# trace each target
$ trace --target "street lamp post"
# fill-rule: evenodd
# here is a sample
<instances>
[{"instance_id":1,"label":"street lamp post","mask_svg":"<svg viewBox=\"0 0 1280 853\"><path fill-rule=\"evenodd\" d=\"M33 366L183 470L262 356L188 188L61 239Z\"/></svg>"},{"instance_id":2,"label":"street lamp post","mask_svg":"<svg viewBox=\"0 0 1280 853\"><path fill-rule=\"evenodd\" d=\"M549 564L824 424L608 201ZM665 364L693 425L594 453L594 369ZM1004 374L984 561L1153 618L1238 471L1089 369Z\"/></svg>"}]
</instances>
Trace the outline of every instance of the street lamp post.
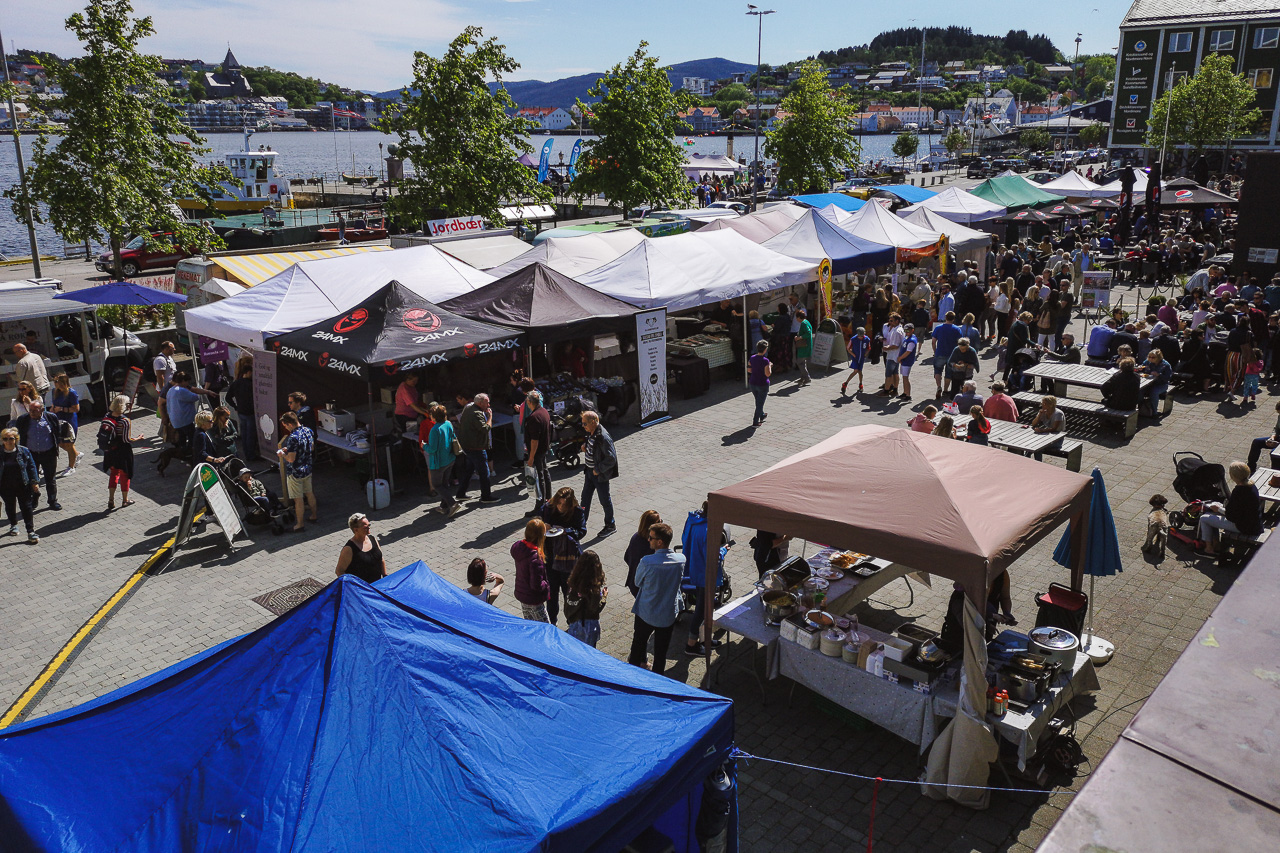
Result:
<instances>
[{"instance_id":1,"label":"street lamp post","mask_svg":"<svg viewBox=\"0 0 1280 853\"><path fill-rule=\"evenodd\" d=\"M774 14L776 10L761 10L749 3L747 15L757 17L758 27L757 52L757 71L755 77L756 112L754 134L754 167L756 172L752 180L752 202L751 206L753 211L757 209L759 180L762 174L759 145L760 139L760 124L761 114L760 91L762 32L762 20L765 15Z\"/></svg>"},{"instance_id":2,"label":"street lamp post","mask_svg":"<svg viewBox=\"0 0 1280 853\"><path fill-rule=\"evenodd\" d=\"M15 105L13 98L6 54L3 47L3 38L0 34L0 61L4 66L4 79L7 90L7 106L13 137L20 183L25 191L26 183L26 176L23 151L22 150ZM33 267L34 276L38 278L42 276L41 264L33 218L29 209L25 216ZM86 259L91 259L86 252Z\"/></svg>"},{"instance_id":3,"label":"street lamp post","mask_svg":"<svg viewBox=\"0 0 1280 853\"><path fill-rule=\"evenodd\" d=\"M1066 128L1063 144L1064 159L1069 146L1069 139L1071 127L1072 109L1074 97L1068 96L1068 112ZM1076 80L1079 50L1081 40L1081 34L1077 33L1075 40L1075 51L1071 73L1073 87L1077 84ZM1068 90L1074 93L1074 87Z\"/></svg>"}]
</instances>

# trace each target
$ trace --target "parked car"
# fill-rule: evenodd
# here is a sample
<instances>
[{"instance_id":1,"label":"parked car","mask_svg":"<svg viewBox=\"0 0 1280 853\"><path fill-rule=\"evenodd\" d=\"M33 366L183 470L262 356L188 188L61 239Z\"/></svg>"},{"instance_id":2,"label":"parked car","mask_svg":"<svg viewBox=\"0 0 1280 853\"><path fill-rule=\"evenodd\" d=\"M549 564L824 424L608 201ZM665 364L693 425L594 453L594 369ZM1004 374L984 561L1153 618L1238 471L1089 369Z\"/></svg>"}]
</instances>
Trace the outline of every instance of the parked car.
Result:
<instances>
[{"instance_id":1,"label":"parked car","mask_svg":"<svg viewBox=\"0 0 1280 853\"><path fill-rule=\"evenodd\" d=\"M1023 176L1028 180L1038 184L1043 184L1060 177L1056 173L1047 171L1038 171Z\"/></svg>"},{"instance_id":2,"label":"parked car","mask_svg":"<svg viewBox=\"0 0 1280 853\"><path fill-rule=\"evenodd\" d=\"M717 201L707 205L707 208L715 208L732 210L741 215L746 214L749 210L749 205L742 202L734 201Z\"/></svg>"},{"instance_id":3,"label":"parked car","mask_svg":"<svg viewBox=\"0 0 1280 853\"><path fill-rule=\"evenodd\" d=\"M966 170L966 178L985 178L992 169L992 163L985 160L977 160L970 163Z\"/></svg>"},{"instance_id":4,"label":"parked car","mask_svg":"<svg viewBox=\"0 0 1280 853\"><path fill-rule=\"evenodd\" d=\"M121 248L121 273L126 277L133 277L146 270L174 268L178 262L194 255L172 242L173 234L156 232L149 235L154 247L148 248L146 244L147 238L141 235L132 238ZM98 256L94 266L101 272L112 272L114 268L114 261L112 253L108 252ZM168 250L164 249L164 244L171 244Z\"/></svg>"}]
</instances>

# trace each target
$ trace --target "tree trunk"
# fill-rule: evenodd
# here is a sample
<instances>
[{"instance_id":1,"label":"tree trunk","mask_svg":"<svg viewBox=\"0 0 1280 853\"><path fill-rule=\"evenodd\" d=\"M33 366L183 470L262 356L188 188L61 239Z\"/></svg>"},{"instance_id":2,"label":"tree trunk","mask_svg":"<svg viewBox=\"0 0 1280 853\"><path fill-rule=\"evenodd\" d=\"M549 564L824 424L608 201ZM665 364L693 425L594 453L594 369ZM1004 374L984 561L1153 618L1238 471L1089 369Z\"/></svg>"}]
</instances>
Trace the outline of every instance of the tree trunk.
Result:
<instances>
[{"instance_id":1,"label":"tree trunk","mask_svg":"<svg viewBox=\"0 0 1280 853\"><path fill-rule=\"evenodd\" d=\"M121 240L119 235L115 234L111 234L109 240L113 258L113 269L116 280L123 280L121 250Z\"/></svg>"}]
</instances>

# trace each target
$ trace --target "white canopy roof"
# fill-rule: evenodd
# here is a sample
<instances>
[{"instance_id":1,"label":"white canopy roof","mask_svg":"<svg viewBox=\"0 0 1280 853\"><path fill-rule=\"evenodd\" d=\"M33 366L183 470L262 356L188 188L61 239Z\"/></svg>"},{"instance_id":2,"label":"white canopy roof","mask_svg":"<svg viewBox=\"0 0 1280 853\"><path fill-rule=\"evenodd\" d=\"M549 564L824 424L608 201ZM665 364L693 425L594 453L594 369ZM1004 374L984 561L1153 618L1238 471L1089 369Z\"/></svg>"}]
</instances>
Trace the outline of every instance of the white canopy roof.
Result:
<instances>
[{"instance_id":1,"label":"white canopy roof","mask_svg":"<svg viewBox=\"0 0 1280 853\"><path fill-rule=\"evenodd\" d=\"M539 261L554 270L571 278L577 278L578 274L598 267L615 259L644 241L646 237L635 228L620 228L615 231L582 234L574 237L549 237L533 248L503 264L487 269L488 273L499 278Z\"/></svg>"},{"instance_id":2,"label":"white canopy roof","mask_svg":"<svg viewBox=\"0 0 1280 853\"><path fill-rule=\"evenodd\" d=\"M606 294L643 308L664 307L676 311L810 281L817 277L814 263L792 259L755 244L733 230L680 234L645 240L627 253L596 269L574 276L578 281Z\"/></svg>"},{"instance_id":3,"label":"white canopy roof","mask_svg":"<svg viewBox=\"0 0 1280 853\"><path fill-rule=\"evenodd\" d=\"M963 251L990 245L992 238L990 234L960 225L921 205L918 205L899 211L898 215L905 220L928 230L940 232L948 237L950 246L953 251Z\"/></svg>"},{"instance_id":4,"label":"white canopy roof","mask_svg":"<svg viewBox=\"0 0 1280 853\"><path fill-rule=\"evenodd\" d=\"M1147 172L1138 168L1133 169L1136 178L1133 190L1133 194L1137 195L1145 193L1148 185L1149 176ZM1125 192L1118 178L1109 183L1101 186L1100 189L1107 192L1108 195L1118 195Z\"/></svg>"},{"instance_id":5,"label":"white canopy roof","mask_svg":"<svg viewBox=\"0 0 1280 853\"><path fill-rule=\"evenodd\" d=\"M441 302L495 281L493 276L475 269L429 245L384 252L352 255L297 263L263 283L231 297L183 312L189 332L244 347L263 349L265 337L302 328L347 310L393 280L433 302Z\"/></svg>"},{"instance_id":6,"label":"white canopy roof","mask_svg":"<svg viewBox=\"0 0 1280 853\"><path fill-rule=\"evenodd\" d=\"M1119 188L1113 191L1091 181L1074 171L1067 171L1058 177L1044 184L1036 185L1038 189L1070 198L1094 198L1107 197L1119 194Z\"/></svg>"},{"instance_id":7,"label":"white canopy roof","mask_svg":"<svg viewBox=\"0 0 1280 853\"><path fill-rule=\"evenodd\" d=\"M484 269L505 263L530 250L530 244L510 234L487 236L441 241L434 244L443 251L477 269Z\"/></svg>"},{"instance_id":8,"label":"white canopy roof","mask_svg":"<svg viewBox=\"0 0 1280 853\"><path fill-rule=\"evenodd\" d=\"M988 201L951 185L931 198L907 209L926 208L954 222L965 224L994 218L1006 214L1006 208Z\"/></svg>"},{"instance_id":9,"label":"white canopy roof","mask_svg":"<svg viewBox=\"0 0 1280 853\"><path fill-rule=\"evenodd\" d=\"M903 220L881 205L873 203L865 205L856 212L841 219L834 219L835 224L854 235L870 242L902 249L919 249L938 243L941 237L940 233ZM822 210L823 215L835 210L834 205Z\"/></svg>"},{"instance_id":10,"label":"white canopy roof","mask_svg":"<svg viewBox=\"0 0 1280 853\"><path fill-rule=\"evenodd\" d=\"M684 168L686 175L692 176L706 174L721 174L746 171L748 167L724 155L712 155L690 154L687 158Z\"/></svg>"},{"instance_id":11,"label":"white canopy roof","mask_svg":"<svg viewBox=\"0 0 1280 853\"><path fill-rule=\"evenodd\" d=\"M806 214L807 209L799 205L787 204L764 209L738 217L717 219L699 229L700 233L727 229L737 232L753 242L762 243L785 230Z\"/></svg>"}]
</instances>

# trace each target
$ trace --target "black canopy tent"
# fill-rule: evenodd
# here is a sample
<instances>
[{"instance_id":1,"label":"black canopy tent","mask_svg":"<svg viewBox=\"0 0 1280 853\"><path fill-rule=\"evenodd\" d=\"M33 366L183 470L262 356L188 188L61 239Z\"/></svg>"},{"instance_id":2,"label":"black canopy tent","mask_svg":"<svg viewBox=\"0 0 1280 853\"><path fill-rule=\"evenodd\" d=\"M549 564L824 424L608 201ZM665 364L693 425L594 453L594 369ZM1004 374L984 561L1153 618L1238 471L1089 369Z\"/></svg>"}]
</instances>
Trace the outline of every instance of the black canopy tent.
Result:
<instances>
[{"instance_id":1,"label":"black canopy tent","mask_svg":"<svg viewBox=\"0 0 1280 853\"><path fill-rule=\"evenodd\" d=\"M1176 178L1165 182L1159 196L1159 207L1164 208L1189 208L1218 207L1226 205L1235 205L1239 203L1237 199L1202 186L1189 178Z\"/></svg>"},{"instance_id":2,"label":"black canopy tent","mask_svg":"<svg viewBox=\"0 0 1280 853\"><path fill-rule=\"evenodd\" d=\"M263 343L282 359L298 361L317 368L366 381L368 390L371 423L372 419L374 383L432 365L510 350L523 345L520 331L470 319L447 310L413 292L396 281L392 281L349 310L308 327L266 338ZM374 476L377 472L376 430L370 430Z\"/></svg>"},{"instance_id":3,"label":"black canopy tent","mask_svg":"<svg viewBox=\"0 0 1280 853\"><path fill-rule=\"evenodd\" d=\"M525 332L530 346L555 343L605 331L619 332L634 328L634 315L643 309L596 291L539 262L528 265L486 285L442 303L442 307L475 320L514 327Z\"/></svg>"}]
</instances>

